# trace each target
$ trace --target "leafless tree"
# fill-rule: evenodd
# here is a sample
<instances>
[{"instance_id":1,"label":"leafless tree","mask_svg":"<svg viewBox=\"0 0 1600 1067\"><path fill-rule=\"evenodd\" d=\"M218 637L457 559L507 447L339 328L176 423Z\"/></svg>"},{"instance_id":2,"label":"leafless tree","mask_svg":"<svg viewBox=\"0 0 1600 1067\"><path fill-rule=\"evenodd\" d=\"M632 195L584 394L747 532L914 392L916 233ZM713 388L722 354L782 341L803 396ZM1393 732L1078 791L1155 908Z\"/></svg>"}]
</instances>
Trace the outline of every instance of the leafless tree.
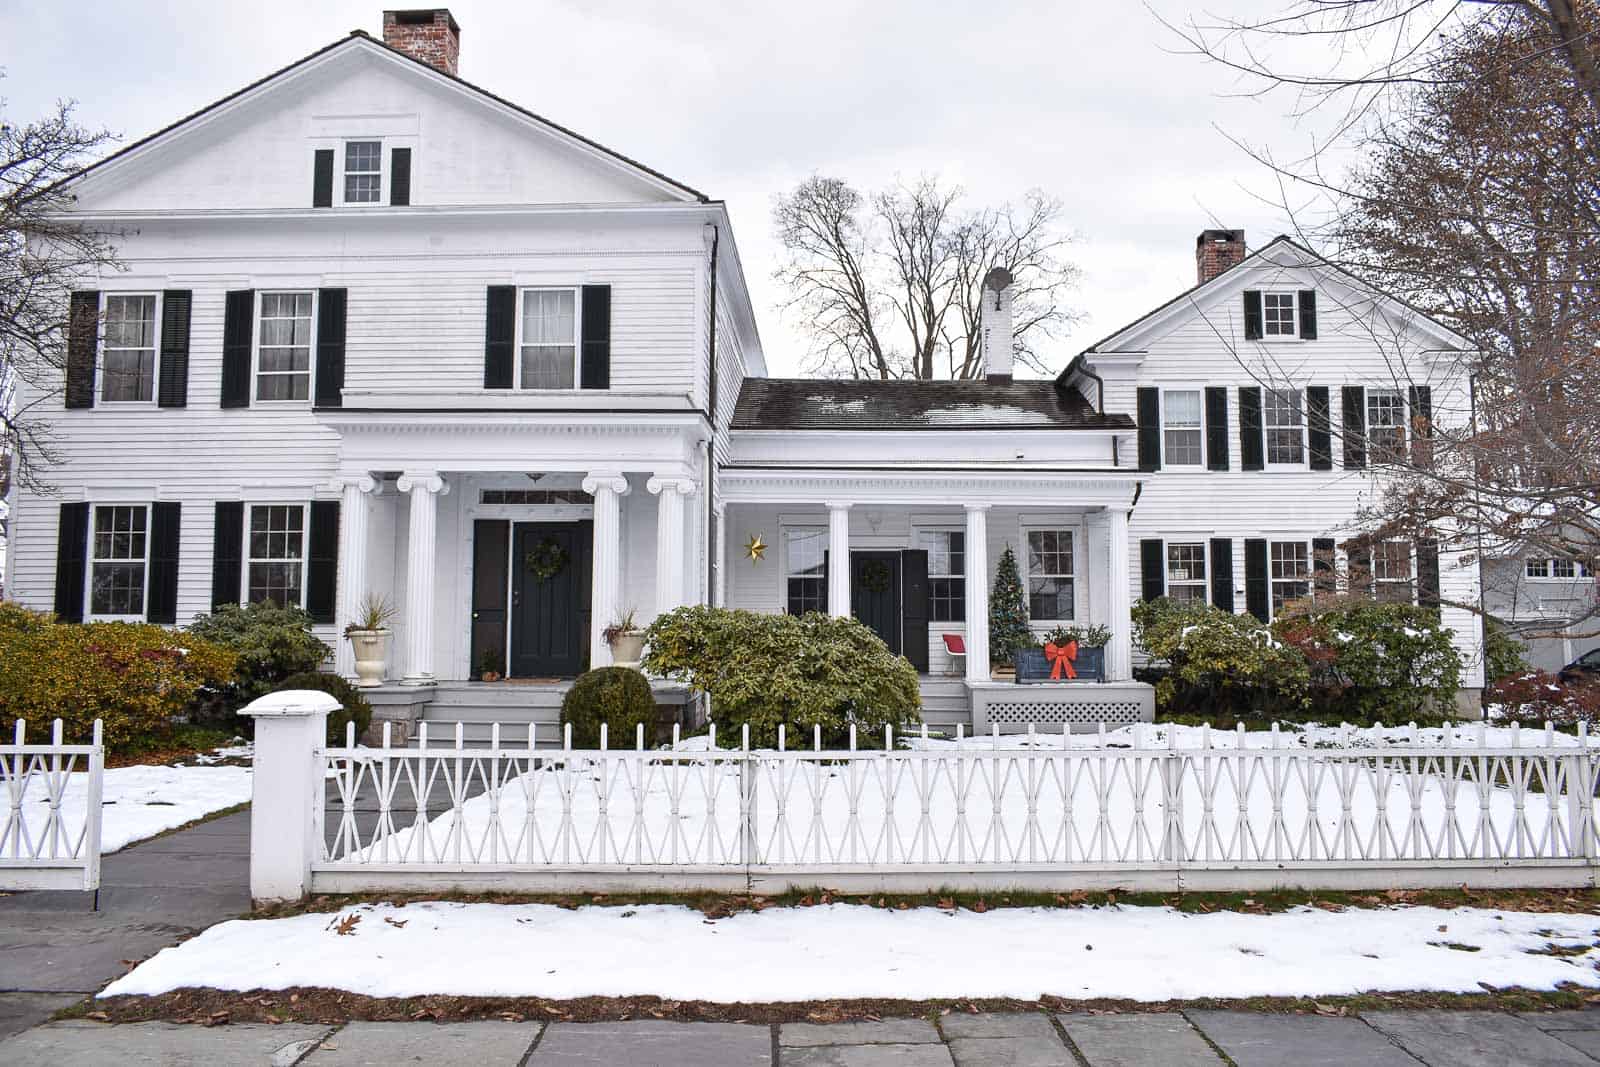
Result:
<instances>
[{"instance_id":1,"label":"leafless tree","mask_svg":"<svg viewBox=\"0 0 1600 1067\"><path fill-rule=\"evenodd\" d=\"M960 187L947 187L929 176L866 196L842 179L814 175L774 201L774 225L785 253L776 276L789 293L785 308L804 317L816 371L850 377L888 379L976 378L983 373L979 336L982 278L992 267L1006 267L1017 281L1013 299L1015 355L1021 363L1042 372L1050 370L1037 344L1078 319L1067 300L1080 271L1064 257L1072 238L1062 228L1060 202L1034 190L1018 205L967 210Z\"/></svg>"}]
</instances>

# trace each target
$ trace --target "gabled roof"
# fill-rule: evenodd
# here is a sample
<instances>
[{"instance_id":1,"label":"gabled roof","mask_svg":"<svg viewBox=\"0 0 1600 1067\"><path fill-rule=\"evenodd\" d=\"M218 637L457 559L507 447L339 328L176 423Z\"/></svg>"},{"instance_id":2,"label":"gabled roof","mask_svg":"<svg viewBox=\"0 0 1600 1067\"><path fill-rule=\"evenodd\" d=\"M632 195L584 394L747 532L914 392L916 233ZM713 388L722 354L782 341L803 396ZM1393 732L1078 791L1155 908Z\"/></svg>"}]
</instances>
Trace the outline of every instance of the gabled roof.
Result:
<instances>
[{"instance_id":1,"label":"gabled roof","mask_svg":"<svg viewBox=\"0 0 1600 1067\"><path fill-rule=\"evenodd\" d=\"M1132 429L1135 423L1127 416L1098 414L1081 393L1051 380L992 381L986 379L953 381L747 378L743 383L730 427L735 430L1014 430L1037 429L1090 430Z\"/></svg>"},{"instance_id":2,"label":"gabled roof","mask_svg":"<svg viewBox=\"0 0 1600 1067\"><path fill-rule=\"evenodd\" d=\"M162 142L192 123L281 79L341 49L361 47L374 49L385 55L399 58L427 75L441 79L497 105L506 108L562 137L600 153L614 162L667 185L701 202L710 202L707 195L644 164L461 78L443 71L358 30L347 35L191 113L67 177L61 184L66 184Z\"/></svg>"}]
</instances>

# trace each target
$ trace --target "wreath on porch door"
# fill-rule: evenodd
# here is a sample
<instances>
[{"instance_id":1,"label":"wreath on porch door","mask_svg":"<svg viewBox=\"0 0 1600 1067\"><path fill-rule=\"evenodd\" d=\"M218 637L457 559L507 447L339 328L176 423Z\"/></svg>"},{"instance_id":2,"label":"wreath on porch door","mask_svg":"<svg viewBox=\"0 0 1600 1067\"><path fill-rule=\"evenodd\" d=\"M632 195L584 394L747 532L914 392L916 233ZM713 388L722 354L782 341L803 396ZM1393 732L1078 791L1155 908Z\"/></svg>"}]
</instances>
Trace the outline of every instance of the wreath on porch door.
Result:
<instances>
[{"instance_id":1,"label":"wreath on porch door","mask_svg":"<svg viewBox=\"0 0 1600 1067\"><path fill-rule=\"evenodd\" d=\"M541 583L550 580L565 570L570 561L570 554L558 543L554 539L546 538L533 547L525 556L524 565Z\"/></svg>"},{"instance_id":2,"label":"wreath on porch door","mask_svg":"<svg viewBox=\"0 0 1600 1067\"><path fill-rule=\"evenodd\" d=\"M882 560L868 560L863 565L860 572L861 586L865 591L875 594L885 593L890 589L892 576L889 566Z\"/></svg>"}]
</instances>

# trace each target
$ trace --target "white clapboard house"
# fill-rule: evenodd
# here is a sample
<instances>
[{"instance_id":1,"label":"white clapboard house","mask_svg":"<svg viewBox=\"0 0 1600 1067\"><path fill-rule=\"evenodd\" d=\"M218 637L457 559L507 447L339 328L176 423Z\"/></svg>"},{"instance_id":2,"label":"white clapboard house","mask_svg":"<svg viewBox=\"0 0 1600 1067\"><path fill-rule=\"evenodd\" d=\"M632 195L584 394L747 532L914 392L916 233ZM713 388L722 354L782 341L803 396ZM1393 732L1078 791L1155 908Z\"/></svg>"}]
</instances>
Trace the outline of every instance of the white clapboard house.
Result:
<instances>
[{"instance_id":1,"label":"white clapboard house","mask_svg":"<svg viewBox=\"0 0 1600 1067\"><path fill-rule=\"evenodd\" d=\"M1151 714L1151 689L1132 680L1129 608L1137 596L1192 597L1264 617L1319 585L1318 552L1341 553L1341 530L1372 485L1360 442L1377 435L1388 444L1461 407L1460 338L1366 289L1284 238L1246 257L1242 233L1209 231L1200 239L1200 285L1079 355L1057 380L1014 379L1007 275L992 273L983 299L987 378L963 383L769 379L737 248L723 203L458 78L459 29L447 11L386 11L382 41L354 33L127 148L73 178L76 218L118 231L122 269L84 280L70 301L70 363L52 416L61 462L49 472L56 495L16 494L6 592L69 620L130 619L179 625L219 604L272 598L304 605L349 674L351 649L337 635L369 593L398 607L390 680L372 699L398 719L553 721L566 680L611 658L600 631L631 608L642 622L677 604L708 602L769 612L824 610L857 615L923 672L929 721L971 724L1116 720ZM1009 545L1020 560L1036 628L1076 619L1110 626L1105 682L1030 687L991 680L984 619L996 560ZM1478 575L1422 545L1384 545L1378 571L1389 595L1472 600ZM1369 335L1376 321L1412 355L1405 387ZM1474 663L1479 630L1467 613L1444 609Z\"/></svg>"}]
</instances>

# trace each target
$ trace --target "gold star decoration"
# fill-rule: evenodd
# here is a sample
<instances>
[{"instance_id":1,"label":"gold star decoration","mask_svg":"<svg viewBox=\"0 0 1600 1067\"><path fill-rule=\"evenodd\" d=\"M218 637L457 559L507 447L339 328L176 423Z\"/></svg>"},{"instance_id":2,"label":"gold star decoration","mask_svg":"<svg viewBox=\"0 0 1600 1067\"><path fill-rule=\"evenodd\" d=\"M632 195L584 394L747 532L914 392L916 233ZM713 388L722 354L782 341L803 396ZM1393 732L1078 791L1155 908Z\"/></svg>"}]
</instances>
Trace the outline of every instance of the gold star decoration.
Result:
<instances>
[{"instance_id":1,"label":"gold star decoration","mask_svg":"<svg viewBox=\"0 0 1600 1067\"><path fill-rule=\"evenodd\" d=\"M745 553L752 563L759 563L764 557L767 546L759 533L752 533L745 545Z\"/></svg>"}]
</instances>

